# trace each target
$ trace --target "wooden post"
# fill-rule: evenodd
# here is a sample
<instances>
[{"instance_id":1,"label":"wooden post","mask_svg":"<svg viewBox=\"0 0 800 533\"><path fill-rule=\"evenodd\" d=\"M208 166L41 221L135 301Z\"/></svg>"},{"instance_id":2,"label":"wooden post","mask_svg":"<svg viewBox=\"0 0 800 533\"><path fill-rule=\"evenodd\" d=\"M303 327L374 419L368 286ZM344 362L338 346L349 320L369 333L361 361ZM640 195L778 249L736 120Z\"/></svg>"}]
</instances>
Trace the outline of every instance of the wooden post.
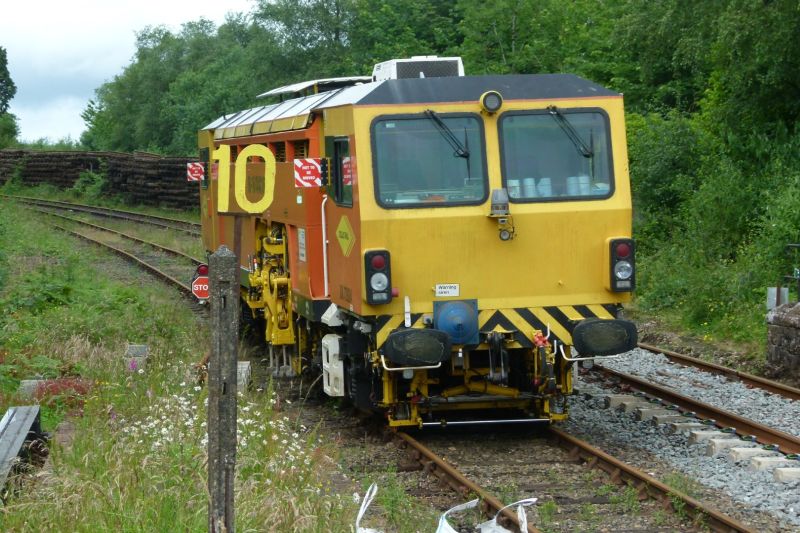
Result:
<instances>
[{"instance_id":1,"label":"wooden post","mask_svg":"<svg viewBox=\"0 0 800 533\"><path fill-rule=\"evenodd\" d=\"M237 372L238 326L240 310L238 259L224 244L211 256L209 261L211 326L212 330L212 350L209 362L208 385L208 485L209 493L208 532L213 533L234 533L234 481L237 435Z\"/></svg>"}]
</instances>

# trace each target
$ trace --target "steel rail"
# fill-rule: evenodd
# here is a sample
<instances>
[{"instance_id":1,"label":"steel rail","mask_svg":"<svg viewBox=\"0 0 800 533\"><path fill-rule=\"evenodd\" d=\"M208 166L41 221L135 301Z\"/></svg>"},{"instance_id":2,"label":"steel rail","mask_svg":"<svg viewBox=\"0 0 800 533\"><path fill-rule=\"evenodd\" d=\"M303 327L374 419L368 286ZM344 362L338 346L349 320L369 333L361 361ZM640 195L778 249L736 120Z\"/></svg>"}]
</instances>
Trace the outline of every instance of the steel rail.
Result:
<instances>
[{"instance_id":1,"label":"steel rail","mask_svg":"<svg viewBox=\"0 0 800 533\"><path fill-rule=\"evenodd\" d=\"M561 446L568 449L573 456L584 460L592 467L597 467L608 473L614 482L630 482L639 492L640 496L649 496L660 501L665 505L676 511L680 508L687 512L697 521L702 521L714 532L728 532L757 533L752 529L715 509L709 508L699 501L674 489L643 472L622 462L599 449L557 428L550 426L549 431ZM676 505L676 499L684 503Z\"/></svg>"},{"instance_id":2,"label":"steel rail","mask_svg":"<svg viewBox=\"0 0 800 533\"><path fill-rule=\"evenodd\" d=\"M394 437L400 441L401 445L410 446L413 450L414 456L425 468L429 472L435 475L441 480L445 482L465 498L472 494L480 498L482 503L482 511L490 518L501 512L498 522L505 527L512 526L516 532L520 531L519 521L512 509L506 508L502 502L475 483L467 478L463 474L408 434L401 432L393 432ZM542 533L536 527L528 523L527 528L530 533Z\"/></svg>"},{"instance_id":3,"label":"steel rail","mask_svg":"<svg viewBox=\"0 0 800 533\"><path fill-rule=\"evenodd\" d=\"M715 509L708 507L701 502L672 488L642 471L623 462L578 438L552 426L548 430L555 441L569 452L571 458L584 461L592 468L599 468L608 474L613 482L619 484L627 482L636 488L641 498L648 497L658 500L666 507L675 511L680 509L688 513L695 521L703 521L711 531L720 532L755 533L753 529ZM466 498L471 494L478 496L483 502L482 511L491 517L503 508L499 521L504 526L519 529L520 525L512 509L504 509L504 504L465 476L412 437L405 433L395 431L394 436L413 450L415 459L422 463L426 470L440 478ZM539 531L533 524L527 523L528 531L533 532Z\"/></svg>"},{"instance_id":4,"label":"steel rail","mask_svg":"<svg viewBox=\"0 0 800 533\"><path fill-rule=\"evenodd\" d=\"M14 199L21 202L35 205L86 212L92 214L149 224L168 229L185 232L195 236L200 235L200 224L172 218L153 215L148 215L135 212L61 201L49 200L20 196L1 195L5 197Z\"/></svg>"},{"instance_id":5,"label":"steel rail","mask_svg":"<svg viewBox=\"0 0 800 533\"><path fill-rule=\"evenodd\" d=\"M753 435L758 442L767 445L777 445L783 453L800 453L800 438L769 427L743 417L681 394L669 389L630 375L595 364L591 371L598 372L615 378L637 390L667 403L676 405L686 411L695 413L698 417L714 420L716 424L725 427L733 427L739 435Z\"/></svg>"},{"instance_id":6,"label":"steel rail","mask_svg":"<svg viewBox=\"0 0 800 533\"><path fill-rule=\"evenodd\" d=\"M112 213L116 213L127 214L148 219L152 219L184 226L197 229L201 227L200 223L165 216L148 214L122 209L116 209L100 206L56 200L51 200L39 198L14 195L7 195L3 194L2 196L9 198L25 200L26 201L57 205L67 207L79 207Z\"/></svg>"},{"instance_id":7,"label":"steel rail","mask_svg":"<svg viewBox=\"0 0 800 533\"><path fill-rule=\"evenodd\" d=\"M693 357L647 344L639 343L638 346L642 349L663 355L672 361L687 366L691 366L712 373L722 375L733 381L740 381L748 385L766 390L766 391L786 397L795 400L800 400L800 389L795 388L790 386L747 373L735 370L715 363L709 362Z\"/></svg>"},{"instance_id":8,"label":"steel rail","mask_svg":"<svg viewBox=\"0 0 800 533\"><path fill-rule=\"evenodd\" d=\"M53 227L94 244L101 246L131 261L136 263L154 275L176 286L182 292L187 295L192 295L191 287L185 285L168 274L149 264L143 261L137 257L125 251L87 236L80 233L58 225L53 223Z\"/></svg>"},{"instance_id":9,"label":"steel rail","mask_svg":"<svg viewBox=\"0 0 800 533\"><path fill-rule=\"evenodd\" d=\"M55 213L39 208L30 208L44 214L80 224L91 228L111 233L136 242L150 246L158 250L174 256L184 258L197 265L204 263L204 262L180 251L149 241L109 228L78 219Z\"/></svg>"}]
</instances>

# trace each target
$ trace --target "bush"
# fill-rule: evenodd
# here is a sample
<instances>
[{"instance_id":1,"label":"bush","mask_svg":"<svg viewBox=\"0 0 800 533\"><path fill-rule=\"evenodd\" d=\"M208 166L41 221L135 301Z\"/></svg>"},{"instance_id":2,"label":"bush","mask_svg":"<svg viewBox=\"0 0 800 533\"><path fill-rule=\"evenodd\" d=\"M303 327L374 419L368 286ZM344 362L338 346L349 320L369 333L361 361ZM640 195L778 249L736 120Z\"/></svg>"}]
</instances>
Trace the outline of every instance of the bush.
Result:
<instances>
[{"instance_id":1,"label":"bush","mask_svg":"<svg viewBox=\"0 0 800 533\"><path fill-rule=\"evenodd\" d=\"M800 242L800 166L795 155L800 144L800 135L789 142L772 146L761 167L744 164L719 148L704 158L696 174L701 181L695 193L681 202L678 214L673 214L674 229L654 245L640 247L638 291L638 303L643 310L672 312L690 330L731 340L762 342L765 334L764 311L766 287L773 285L800 264L800 253L795 258L787 251L786 244ZM645 239L653 235L643 231L636 238ZM649 154L644 161L658 160L660 156Z\"/></svg>"},{"instance_id":2,"label":"bush","mask_svg":"<svg viewBox=\"0 0 800 533\"><path fill-rule=\"evenodd\" d=\"M105 175L105 165L101 165L101 172L97 173L90 170L81 172L78 179L73 186L71 190L80 198L95 199L99 199L104 191L107 183Z\"/></svg>"},{"instance_id":3,"label":"bush","mask_svg":"<svg viewBox=\"0 0 800 533\"><path fill-rule=\"evenodd\" d=\"M677 113L671 113L665 117L655 114L645 115L629 114L627 120L630 168L635 218L635 231L645 249L656 247L659 243L669 239L674 232L674 227L680 223L680 209L698 188L700 184L699 171L703 144L708 144L700 130L688 119Z\"/></svg>"}]
</instances>

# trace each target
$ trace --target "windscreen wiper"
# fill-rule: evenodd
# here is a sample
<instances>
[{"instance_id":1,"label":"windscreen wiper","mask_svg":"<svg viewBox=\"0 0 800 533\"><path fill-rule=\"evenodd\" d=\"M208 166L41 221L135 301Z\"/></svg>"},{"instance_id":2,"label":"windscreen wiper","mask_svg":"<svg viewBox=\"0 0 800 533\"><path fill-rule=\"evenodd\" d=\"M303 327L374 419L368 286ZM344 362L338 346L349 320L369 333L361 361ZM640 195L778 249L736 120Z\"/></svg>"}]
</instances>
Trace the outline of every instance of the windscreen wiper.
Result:
<instances>
[{"instance_id":1,"label":"windscreen wiper","mask_svg":"<svg viewBox=\"0 0 800 533\"><path fill-rule=\"evenodd\" d=\"M431 110L426 110L425 115L433 122L437 129L444 138L451 146L454 150L454 156L468 159L470 155L469 151L454 134L453 132L435 112Z\"/></svg>"},{"instance_id":2,"label":"windscreen wiper","mask_svg":"<svg viewBox=\"0 0 800 533\"><path fill-rule=\"evenodd\" d=\"M588 147L581 138L573 126L563 114L556 106L548 106L548 110L550 114L572 142L581 155L586 158L593 158L593 150Z\"/></svg>"}]
</instances>

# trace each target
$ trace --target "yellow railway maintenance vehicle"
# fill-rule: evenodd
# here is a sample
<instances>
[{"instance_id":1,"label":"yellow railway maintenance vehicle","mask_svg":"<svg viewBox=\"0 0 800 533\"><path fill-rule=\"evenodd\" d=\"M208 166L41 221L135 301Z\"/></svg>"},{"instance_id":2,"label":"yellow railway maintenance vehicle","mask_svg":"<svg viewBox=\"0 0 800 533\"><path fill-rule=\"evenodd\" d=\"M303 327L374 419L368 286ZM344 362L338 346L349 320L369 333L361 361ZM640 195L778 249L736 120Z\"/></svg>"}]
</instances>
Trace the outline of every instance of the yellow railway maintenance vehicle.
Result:
<instances>
[{"instance_id":1,"label":"yellow railway maintenance vehicle","mask_svg":"<svg viewBox=\"0 0 800 533\"><path fill-rule=\"evenodd\" d=\"M199 132L200 152L209 172L200 186L204 245L211 252L224 243L240 257L244 316L262 320L272 366L282 374L321 374L326 395L348 398L360 409L383 412L392 426L419 426L487 421L553 421L567 418L574 361L619 354L636 346L636 326L616 316L635 287L635 246L631 236L631 207L622 95L569 74L486 76L464 76L460 58L420 57L378 64L371 77L335 78L300 83L264 93L282 101L221 117Z\"/></svg>"}]
</instances>

